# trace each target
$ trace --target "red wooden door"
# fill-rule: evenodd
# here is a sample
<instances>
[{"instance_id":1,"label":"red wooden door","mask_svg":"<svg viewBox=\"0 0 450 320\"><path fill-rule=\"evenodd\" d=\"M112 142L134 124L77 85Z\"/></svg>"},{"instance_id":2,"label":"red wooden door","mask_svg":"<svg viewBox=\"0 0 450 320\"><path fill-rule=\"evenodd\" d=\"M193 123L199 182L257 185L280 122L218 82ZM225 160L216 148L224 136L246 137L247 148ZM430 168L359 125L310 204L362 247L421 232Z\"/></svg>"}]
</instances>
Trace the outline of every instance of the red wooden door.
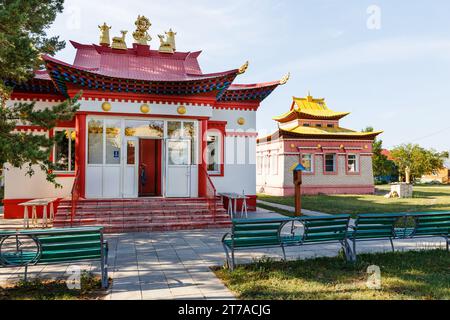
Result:
<instances>
[{"instance_id":1,"label":"red wooden door","mask_svg":"<svg viewBox=\"0 0 450 320\"><path fill-rule=\"evenodd\" d=\"M139 196L156 196L160 195L161 189L160 185L161 177L161 140L144 139L140 139L139 144Z\"/></svg>"}]
</instances>

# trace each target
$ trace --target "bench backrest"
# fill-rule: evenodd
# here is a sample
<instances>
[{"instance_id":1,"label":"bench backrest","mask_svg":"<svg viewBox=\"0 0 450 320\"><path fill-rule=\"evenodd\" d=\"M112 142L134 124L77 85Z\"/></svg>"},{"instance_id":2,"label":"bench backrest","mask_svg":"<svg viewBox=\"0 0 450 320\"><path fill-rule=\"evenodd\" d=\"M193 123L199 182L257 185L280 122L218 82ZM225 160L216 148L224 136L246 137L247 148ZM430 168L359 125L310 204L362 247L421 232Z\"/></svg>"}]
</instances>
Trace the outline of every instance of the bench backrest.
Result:
<instances>
[{"instance_id":1,"label":"bench backrest","mask_svg":"<svg viewBox=\"0 0 450 320\"><path fill-rule=\"evenodd\" d=\"M84 228L70 228L58 229L36 230L28 230L20 231L18 234L33 236L39 242L40 250L40 255L35 264L46 263L71 262L71 261L86 260L101 258L103 253L103 227L86 227ZM8 235L4 233L3 235Z\"/></svg>"},{"instance_id":2,"label":"bench backrest","mask_svg":"<svg viewBox=\"0 0 450 320\"><path fill-rule=\"evenodd\" d=\"M291 219L236 219L232 221L232 226L231 243L233 247L246 246L255 246L259 245L263 246L272 245L280 245L280 232L284 225L292 221Z\"/></svg>"},{"instance_id":3,"label":"bench backrest","mask_svg":"<svg viewBox=\"0 0 450 320\"><path fill-rule=\"evenodd\" d=\"M413 235L422 236L434 235L441 236L450 236L450 212L441 212L439 213L425 213L411 214L410 216L415 219L415 227Z\"/></svg>"},{"instance_id":4,"label":"bench backrest","mask_svg":"<svg viewBox=\"0 0 450 320\"><path fill-rule=\"evenodd\" d=\"M384 214L362 214L358 215L355 221L354 232L352 235L355 238L391 238L395 237L395 226L398 221L405 218L405 214L391 214L388 213Z\"/></svg>"},{"instance_id":5,"label":"bench backrest","mask_svg":"<svg viewBox=\"0 0 450 320\"><path fill-rule=\"evenodd\" d=\"M304 226L303 242L337 241L341 241L346 239L350 217L350 215L343 214L339 215L328 216L312 217L303 217L298 219Z\"/></svg>"}]
</instances>

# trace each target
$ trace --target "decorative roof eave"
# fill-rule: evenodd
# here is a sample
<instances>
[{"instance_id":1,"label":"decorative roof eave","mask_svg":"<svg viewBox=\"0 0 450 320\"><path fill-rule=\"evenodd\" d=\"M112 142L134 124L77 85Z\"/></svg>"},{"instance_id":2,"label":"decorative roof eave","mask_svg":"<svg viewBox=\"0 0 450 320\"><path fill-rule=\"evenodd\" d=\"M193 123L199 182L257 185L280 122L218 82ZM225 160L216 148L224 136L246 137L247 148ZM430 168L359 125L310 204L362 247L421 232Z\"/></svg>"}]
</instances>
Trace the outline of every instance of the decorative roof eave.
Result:
<instances>
[{"instance_id":1,"label":"decorative roof eave","mask_svg":"<svg viewBox=\"0 0 450 320\"><path fill-rule=\"evenodd\" d=\"M287 83L290 77L290 72L279 81L268 82L264 83L250 84L232 84L225 92L222 97L219 101L228 102L237 102L256 101L261 102L271 94L278 86L283 85Z\"/></svg>"},{"instance_id":2,"label":"decorative roof eave","mask_svg":"<svg viewBox=\"0 0 450 320\"><path fill-rule=\"evenodd\" d=\"M9 80L4 82L6 85L13 88L13 94L23 93L24 94L39 95L39 94L43 95L59 97L63 97L52 81L49 79L37 78L33 78L28 81L24 82L18 82Z\"/></svg>"},{"instance_id":3,"label":"decorative roof eave","mask_svg":"<svg viewBox=\"0 0 450 320\"><path fill-rule=\"evenodd\" d=\"M300 119L327 120L339 120L346 116L350 114L350 112L336 112L332 114L316 114L304 111L299 111L294 109L282 115L273 118L273 121L274 120L281 123L285 123L291 121Z\"/></svg>"},{"instance_id":4,"label":"decorative roof eave","mask_svg":"<svg viewBox=\"0 0 450 320\"><path fill-rule=\"evenodd\" d=\"M68 64L47 56L43 56L49 74L59 91L67 97L69 96L67 90L67 84L75 85L82 89L97 90L115 92L125 92L162 95L194 95L215 92L217 99L220 99L239 73L239 69L218 73L199 75L190 80L160 81L139 80L118 78L97 74L91 70L75 67Z\"/></svg>"},{"instance_id":5,"label":"decorative roof eave","mask_svg":"<svg viewBox=\"0 0 450 320\"><path fill-rule=\"evenodd\" d=\"M384 131L368 132L349 132L345 133L341 132L329 133L302 133L294 132L287 130L279 129L279 135L285 137L297 138L316 139L341 139L364 140L373 140L379 135Z\"/></svg>"}]
</instances>

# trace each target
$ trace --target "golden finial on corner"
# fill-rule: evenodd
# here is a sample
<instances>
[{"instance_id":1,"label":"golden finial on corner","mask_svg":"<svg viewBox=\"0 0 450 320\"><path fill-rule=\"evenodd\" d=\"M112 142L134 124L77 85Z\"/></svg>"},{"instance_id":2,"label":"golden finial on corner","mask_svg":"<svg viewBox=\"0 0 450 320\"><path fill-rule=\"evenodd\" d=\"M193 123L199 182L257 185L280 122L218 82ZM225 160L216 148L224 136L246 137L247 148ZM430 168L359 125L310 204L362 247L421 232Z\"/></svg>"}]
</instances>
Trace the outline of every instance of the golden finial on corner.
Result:
<instances>
[{"instance_id":1,"label":"golden finial on corner","mask_svg":"<svg viewBox=\"0 0 450 320\"><path fill-rule=\"evenodd\" d=\"M151 23L147 17L139 15L135 23L136 29L132 34L134 39L135 39L135 43L142 45L148 45L148 41L152 40L151 36L147 33L152 24Z\"/></svg>"},{"instance_id":2,"label":"golden finial on corner","mask_svg":"<svg viewBox=\"0 0 450 320\"><path fill-rule=\"evenodd\" d=\"M247 62L239 68L239 74L241 74L245 73L248 68L249 64L249 61L245 61Z\"/></svg>"},{"instance_id":3,"label":"golden finial on corner","mask_svg":"<svg viewBox=\"0 0 450 320\"><path fill-rule=\"evenodd\" d=\"M104 24L100 26L99 24L98 28L100 29L100 39L99 44L103 46L110 46L110 37L109 30L112 28L106 24L106 21Z\"/></svg>"},{"instance_id":4,"label":"golden finial on corner","mask_svg":"<svg viewBox=\"0 0 450 320\"><path fill-rule=\"evenodd\" d=\"M280 85L285 85L289 80L291 75L289 71L280 81Z\"/></svg>"}]
</instances>

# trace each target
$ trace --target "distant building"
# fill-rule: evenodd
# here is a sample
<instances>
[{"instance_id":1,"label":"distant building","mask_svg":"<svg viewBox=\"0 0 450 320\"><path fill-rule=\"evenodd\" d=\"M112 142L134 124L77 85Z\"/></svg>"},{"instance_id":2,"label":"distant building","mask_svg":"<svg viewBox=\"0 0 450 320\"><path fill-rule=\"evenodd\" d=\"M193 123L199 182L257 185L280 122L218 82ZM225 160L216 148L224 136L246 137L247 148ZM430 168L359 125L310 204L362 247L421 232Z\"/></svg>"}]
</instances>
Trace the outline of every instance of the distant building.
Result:
<instances>
[{"instance_id":1,"label":"distant building","mask_svg":"<svg viewBox=\"0 0 450 320\"><path fill-rule=\"evenodd\" d=\"M257 139L257 191L262 193L282 196L295 194L291 167L300 161L307 170L303 175L302 193L307 194L369 194L374 192L374 183L372 163L372 147L375 137L382 132L359 132L340 127L339 120L348 115L348 112L336 112L329 109L326 104L324 99L316 99L309 95L305 98L294 98L290 110L286 113L273 119L279 123L279 128L274 134Z\"/></svg>"},{"instance_id":2,"label":"distant building","mask_svg":"<svg viewBox=\"0 0 450 320\"><path fill-rule=\"evenodd\" d=\"M438 171L434 174L430 174L424 175L421 178L421 182L424 183L435 183L450 184L450 159L447 159L444 164L444 168Z\"/></svg>"}]
</instances>

